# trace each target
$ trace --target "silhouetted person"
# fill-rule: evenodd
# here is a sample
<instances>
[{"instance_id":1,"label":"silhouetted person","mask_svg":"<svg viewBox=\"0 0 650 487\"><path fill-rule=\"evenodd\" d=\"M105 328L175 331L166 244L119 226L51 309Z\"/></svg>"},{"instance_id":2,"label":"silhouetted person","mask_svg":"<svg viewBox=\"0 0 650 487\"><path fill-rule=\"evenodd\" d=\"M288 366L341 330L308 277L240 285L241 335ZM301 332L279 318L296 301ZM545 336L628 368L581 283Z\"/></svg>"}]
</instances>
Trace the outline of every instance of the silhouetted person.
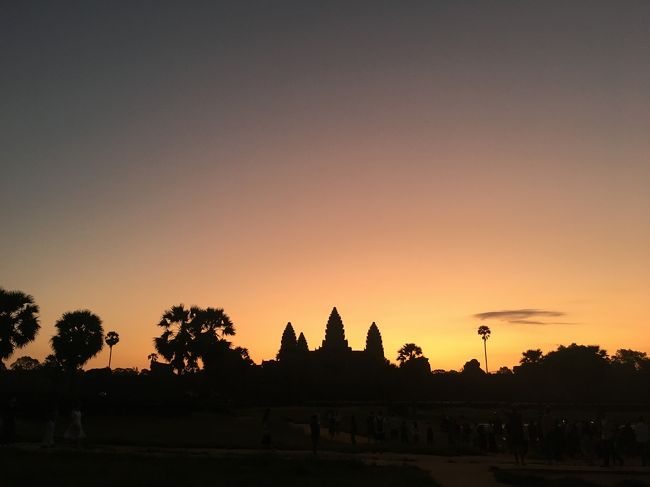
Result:
<instances>
[{"instance_id":1,"label":"silhouetted person","mask_svg":"<svg viewBox=\"0 0 650 487\"><path fill-rule=\"evenodd\" d=\"M428 448L433 446L434 439L434 435L433 428L430 422L428 424L427 422L426 435L426 440Z\"/></svg>"},{"instance_id":2,"label":"silhouetted person","mask_svg":"<svg viewBox=\"0 0 650 487\"><path fill-rule=\"evenodd\" d=\"M524 427L522 417L519 411L516 407L514 407L508 416L507 429L507 437L509 446L511 451L514 455L517 464L525 465L525 457L526 449Z\"/></svg>"},{"instance_id":3,"label":"silhouetted person","mask_svg":"<svg viewBox=\"0 0 650 487\"><path fill-rule=\"evenodd\" d=\"M79 404L75 404L70 412L70 417L69 415L70 422L64 434L64 439L68 440L74 445L78 447L82 446L83 441L86 436L82 426L82 416L81 409Z\"/></svg>"},{"instance_id":4,"label":"silhouetted person","mask_svg":"<svg viewBox=\"0 0 650 487\"><path fill-rule=\"evenodd\" d=\"M46 419L44 435L42 441L41 446L44 448L50 448L54 446L54 436L56 421L58 414L57 409L53 408L48 412Z\"/></svg>"},{"instance_id":5,"label":"silhouetted person","mask_svg":"<svg viewBox=\"0 0 650 487\"><path fill-rule=\"evenodd\" d=\"M352 413L350 420L350 437L351 443L352 445L356 445L357 424L355 415L353 414Z\"/></svg>"},{"instance_id":6,"label":"silhouetted person","mask_svg":"<svg viewBox=\"0 0 650 487\"><path fill-rule=\"evenodd\" d=\"M370 442L372 442L376 440L375 424L375 417L374 412L371 411L367 419L367 435Z\"/></svg>"},{"instance_id":7,"label":"silhouetted person","mask_svg":"<svg viewBox=\"0 0 650 487\"><path fill-rule=\"evenodd\" d=\"M641 457L641 462L642 466L647 466L649 458L649 430L648 425L643 416L642 415L634 426L634 432L637 449Z\"/></svg>"},{"instance_id":8,"label":"silhouetted person","mask_svg":"<svg viewBox=\"0 0 650 487\"><path fill-rule=\"evenodd\" d=\"M328 428L328 432L331 440L335 437L336 433L336 418L334 413L331 409L327 412Z\"/></svg>"},{"instance_id":9,"label":"silhouetted person","mask_svg":"<svg viewBox=\"0 0 650 487\"><path fill-rule=\"evenodd\" d=\"M375 419L375 430L376 438L378 443L383 443L385 439L385 419L383 415L380 410Z\"/></svg>"},{"instance_id":10,"label":"silhouetted person","mask_svg":"<svg viewBox=\"0 0 650 487\"><path fill-rule=\"evenodd\" d=\"M319 418L317 414L313 414L310 419L310 437L312 445L312 451L314 455L317 455L317 451L320 438L321 427Z\"/></svg>"},{"instance_id":11,"label":"silhouetted person","mask_svg":"<svg viewBox=\"0 0 650 487\"><path fill-rule=\"evenodd\" d=\"M419 426L418 422L414 420L412 424L412 435L413 443L417 445L419 442Z\"/></svg>"},{"instance_id":12,"label":"silhouetted person","mask_svg":"<svg viewBox=\"0 0 650 487\"><path fill-rule=\"evenodd\" d=\"M546 407L541 419L540 423L542 447L543 453L548 463L550 464L554 457L553 440L554 431L556 426L554 418L549 407Z\"/></svg>"},{"instance_id":13,"label":"silhouetted person","mask_svg":"<svg viewBox=\"0 0 650 487\"><path fill-rule=\"evenodd\" d=\"M610 461L613 455L614 444L614 440L615 432L613 424L604 417L600 418L601 452L603 459L603 467L610 467Z\"/></svg>"},{"instance_id":14,"label":"silhouetted person","mask_svg":"<svg viewBox=\"0 0 650 487\"><path fill-rule=\"evenodd\" d=\"M401 443L406 444L410 443L409 442L408 428L406 420L402 420L401 424L400 433L400 439Z\"/></svg>"},{"instance_id":15,"label":"silhouetted person","mask_svg":"<svg viewBox=\"0 0 650 487\"><path fill-rule=\"evenodd\" d=\"M262 444L264 448L270 448L272 443L271 426L271 412L270 408L267 408L264 413L262 420Z\"/></svg>"}]
</instances>

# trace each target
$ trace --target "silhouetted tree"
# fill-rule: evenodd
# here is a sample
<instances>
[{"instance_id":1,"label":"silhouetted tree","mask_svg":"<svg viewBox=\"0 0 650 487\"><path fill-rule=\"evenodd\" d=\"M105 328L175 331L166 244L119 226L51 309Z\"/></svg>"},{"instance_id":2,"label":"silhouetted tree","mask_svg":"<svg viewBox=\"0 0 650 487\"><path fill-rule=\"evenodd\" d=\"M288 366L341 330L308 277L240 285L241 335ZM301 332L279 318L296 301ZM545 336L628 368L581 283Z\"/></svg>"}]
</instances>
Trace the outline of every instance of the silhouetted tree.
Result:
<instances>
[{"instance_id":1,"label":"silhouetted tree","mask_svg":"<svg viewBox=\"0 0 650 487\"><path fill-rule=\"evenodd\" d=\"M613 364L625 367L635 371L641 370L643 367L647 367L650 362L646 353L629 349L619 349L611 359Z\"/></svg>"},{"instance_id":2,"label":"silhouetted tree","mask_svg":"<svg viewBox=\"0 0 650 487\"><path fill-rule=\"evenodd\" d=\"M17 359L11 364L10 369L16 371L31 371L39 368L40 364L38 360L28 356L22 356Z\"/></svg>"},{"instance_id":3,"label":"silhouetted tree","mask_svg":"<svg viewBox=\"0 0 650 487\"><path fill-rule=\"evenodd\" d=\"M487 357L486 343L489 337L490 337L491 331L489 327L485 325L481 325L478 329L478 335L480 335L482 339L484 344L485 364L485 373L489 373Z\"/></svg>"},{"instance_id":4,"label":"silhouetted tree","mask_svg":"<svg viewBox=\"0 0 650 487\"><path fill-rule=\"evenodd\" d=\"M154 353L150 353L147 357L150 363L157 363L158 359L158 354Z\"/></svg>"},{"instance_id":5,"label":"silhouetted tree","mask_svg":"<svg viewBox=\"0 0 650 487\"><path fill-rule=\"evenodd\" d=\"M277 354L277 359L281 361L286 361L295 358L297 350L297 341L295 332L292 324L288 322L283 332L281 339L281 343L280 348Z\"/></svg>"},{"instance_id":6,"label":"silhouetted tree","mask_svg":"<svg viewBox=\"0 0 650 487\"><path fill-rule=\"evenodd\" d=\"M106 335L105 340L106 343L109 347L109 361L108 366L109 370L111 367L112 353L112 349L118 342L119 344L119 335L117 332L113 331L109 331Z\"/></svg>"},{"instance_id":7,"label":"silhouetted tree","mask_svg":"<svg viewBox=\"0 0 650 487\"><path fill-rule=\"evenodd\" d=\"M379 329L374 321L369 328L367 335L366 341L365 352L374 358L379 358L384 359L384 352L382 338Z\"/></svg>"},{"instance_id":8,"label":"silhouetted tree","mask_svg":"<svg viewBox=\"0 0 650 487\"><path fill-rule=\"evenodd\" d=\"M513 373L513 371L509 368L507 366L503 366L498 369L497 374L504 375L512 375Z\"/></svg>"},{"instance_id":9,"label":"silhouetted tree","mask_svg":"<svg viewBox=\"0 0 650 487\"><path fill-rule=\"evenodd\" d=\"M225 336L235 335L234 325L222 308L208 308L204 309L196 307L186 308L181 304L165 311L158 325L165 329L160 337L154 339L155 348L172 366L175 371L179 374L199 371L199 359L206 361L214 360L217 354L230 350L230 343L225 340Z\"/></svg>"},{"instance_id":10,"label":"silhouetted tree","mask_svg":"<svg viewBox=\"0 0 650 487\"><path fill-rule=\"evenodd\" d=\"M38 315L39 309L35 303L33 297L18 291L7 291L0 287L0 362L2 362L12 355L16 349L22 348L34 339L40 327Z\"/></svg>"},{"instance_id":11,"label":"silhouetted tree","mask_svg":"<svg viewBox=\"0 0 650 487\"><path fill-rule=\"evenodd\" d=\"M298 353L303 354L309 352L307 341L303 333L301 332L298 338L296 346Z\"/></svg>"},{"instance_id":12,"label":"silhouetted tree","mask_svg":"<svg viewBox=\"0 0 650 487\"><path fill-rule=\"evenodd\" d=\"M472 359L465 363L462 370L462 374L468 374L473 375L471 374L482 375L486 373L481 369L480 362L476 359Z\"/></svg>"},{"instance_id":13,"label":"silhouetted tree","mask_svg":"<svg viewBox=\"0 0 650 487\"><path fill-rule=\"evenodd\" d=\"M541 365L543 358L543 352L539 349L530 349L522 353L522 357L520 360L520 364L523 366L532 366Z\"/></svg>"},{"instance_id":14,"label":"silhouetted tree","mask_svg":"<svg viewBox=\"0 0 650 487\"><path fill-rule=\"evenodd\" d=\"M65 313L56 323L57 334L51 338L52 348L57 359L66 370L74 371L80 368L90 359L99 353L103 347L103 331L101 319L88 310L79 310Z\"/></svg>"},{"instance_id":15,"label":"silhouetted tree","mask_svg":"<svg viewBox=\"0 0 650 487\"><path fill-rule=\"evenodd\" d=\"M407 343L401 347L398 351L397 361L400 362L400 366L403 366L407 362L414 359L422 356L422 348L413 343Z\"/></svg>"},{"instance_id":16,"label":"silhouetted tree","mask_svg":"<svg viewBox=\"0 0 650 487\"><path fill-rule=\"evenodd\" d=\"M47 369L54 371L59 371L62 369L62 365L59 360L58 360L54 354L50 354L48 355L47 355L43 362L41 366L42 368Z\"/></svg>"}]
</instances>

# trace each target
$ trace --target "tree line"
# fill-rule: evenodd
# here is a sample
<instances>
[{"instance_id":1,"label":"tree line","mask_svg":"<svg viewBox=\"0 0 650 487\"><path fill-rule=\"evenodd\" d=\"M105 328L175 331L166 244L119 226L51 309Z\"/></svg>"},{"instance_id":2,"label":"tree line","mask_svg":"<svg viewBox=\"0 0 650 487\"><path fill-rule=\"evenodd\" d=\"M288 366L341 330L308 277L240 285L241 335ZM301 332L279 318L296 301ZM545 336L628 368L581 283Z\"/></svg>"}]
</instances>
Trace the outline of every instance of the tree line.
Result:
<instances>
[{"instance_id":1,"label":"tree line","mask_svg":"<svg viewBox=\"0 0 650 487\"><path fill-rule=\"evenodd\" d=\"M252 361L246 348L235 347L229 339L236 334L235 326L222 308L187 307L181 304L164 311L157 325L162 333L152 341L156 352L149 354L150 369L140 372L135 369L120 369L116 374L129 375L129 381L157 381L169 385L171 380L185 391L190 388L210 397L238 397L258 400L295 401L317 399L472 401L579 401L596 402L619 401L650 401L650 361L645 352L622 348L611 356L597 345L570 344L544 354L539 348L524 351L518 364L512 368L503 367L494 373L487 373L487 340L491 332L487 326L481 325L478 332L484 344L485 371L477 359L469 359L460 371L432 369L418 344L408 342L397 351L395 365L383 359L352 371L345 364L329 363L325 365L282 359L282 346L277 358L258 365ZM114 331L104 332L101 319L89 310L65 312L55 323L56 334L51 338L52 353L42 363L30 357L19 357L10 366L11 372L25 379L25 374L50 371L49 378L84 375L81 368L107 345L109 349L109 375L113 349L119 342L119 334ZM39 309L32 296L18 291L0 289L0 369L6 369L4 362L15 352L35 339L40 328ZM85 374L87 382L103 375L90 371ZM292 340L306 349L305 340L296 339ZM370 341L376 339L371 326ZM138 387L133 386L133 394L139 394ZM289 340L283 335L282 342Z\"/></svg>"}]
</instances>

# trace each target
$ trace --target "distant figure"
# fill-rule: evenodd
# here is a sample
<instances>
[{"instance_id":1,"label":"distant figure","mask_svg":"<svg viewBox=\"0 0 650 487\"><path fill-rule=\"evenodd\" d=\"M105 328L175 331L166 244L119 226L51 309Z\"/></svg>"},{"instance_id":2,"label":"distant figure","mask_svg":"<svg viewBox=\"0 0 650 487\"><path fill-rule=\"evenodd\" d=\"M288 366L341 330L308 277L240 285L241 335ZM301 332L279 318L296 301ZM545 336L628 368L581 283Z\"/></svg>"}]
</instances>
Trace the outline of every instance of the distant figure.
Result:
<instances>
[{"instance_id":1,"label":"distant figure","mask_svg":"<svg viewBox=\"0 0 650 487\"><path fill-rule=\"evenodd\" d=\"M429 423L427 423L426 434L426 439L427 445L430 449L433 445L434 439L434 434L432 425L429 421Z\"/></svg>"},{"instance_id":2,"label":"distant figure","mask_svg":"<svg viewBox=\"0 0 650 487\"><path fill-rule=\"evenodd\" d=\"M58 411L56 409L52 409L48 414L46 419L44 435L42 441L41 446L44 448L50 448L54 446L54 436L56 421L58 415Z\"/></svg>"},{"instance_id":3,"label":"distant figure","mask_svg":"<svg viewBox=\"0 0 650 487\"><path fill-rule=\"evenodd\" d=\"M81 416L82 417L80 406L77 403L72 409L70 413L70 421L69 425L64 434L64 439L68 440L78 447L82 445L82 443L86 436L82 426Z\"/></svg>"},{"instance_id":4,"label":"distant figure","mask_svg":"<svg viewBox=\"0 0 650 487\"><path fill-rule=\"evenodd\" d=\"M408 432L408 428L406 420L402 420L401 424L400 433L400 439L401 443L406 444L410 443L409 442Z\"/></svg>"},{"instance_id":5,"label":"distant figure","mask_svg":"<svg viewBox=\"0 0 650 487\"><path fill-rule=\"evenodd\" d=\"M638 451L641 457L641 462L642 466L648 466L649 448L649 430L648 425L643 416L640 416L638 422L634 426L635 441L636 441Z\"/></svg>"},{"instance_id":6,"label":"distant figure","mask_svg":"<svg viewBox=\"0 0 650 487\"><path fill-rule=\"evenodd\" d=\"M418 423L415 419L412 424L412 435L414 445L419 443L419 425Z\"/></svg>"},{"instance_id":7,"label":"distant figure","mask_svg":"<svg viewBox=\"0 0 650 487\"><path fill-rule=\"evenodd\" d=\"M550 464L554 457L553 438L555 427L555 419L552 415L549 407L546 407L541 419L540 424L542 447L543 452L548 464Z\"/></svg>"},{"instance_id":8,"label":"distant figure","mask_svg":"<svg viewBox=\"0 0 650 487\"><path fill-rule=\"evenodd\" d=\"M328 426L328 432L331 440L335 437L336 433L336 417L334 411L330 410L329 410L327 414Z\"/></svg>"},{"instance_id":9,"label":"distant figure","mask_svg":"<svg viewBox=\"0 0 650 487\"><path fill-rule=\"evenodd\" d=\"M353 414L352 413L350 420L350 437L351 443L352 445L356 445L357 424L355 415Z\"/></svg>"},{"instance_id":10,"label":"distant figure","mask_svg":"<svg viewBox=\"0 0 650 487\"><path fill-rule=\"evenodd\" d=\"M383 443L385 440L385 419L381 411L376 416L375 428L375 432L376 438L379 443Z\"/></svg>"},{"instance_id":11,"label":"distant figure","mask_svg":"<svg viewBox=\"0 0 650 487\"><path fill-rule=\"evenodd\" d=\"M271 411L270 408L267 408L264 413L262 420L262 445L266 448L270 448L272 443L271 430L271 424L270 415Z\"/></svg>"},{"instance_id":12,"label":"distant figure","mask_svg":"<svg viewBox=\"0 0 650 487\"><path fill-rule=\"evenodd\" d=\"M507 428L507 438L510 450L514 455L516 463L517 464L525 465L526 444L525 441L524 426L522 417L517 407L513 407L508 417Z\"/></svg>"},{"instance_id":13,"label":"distant figure","mask_svg":"<svg viewBox=\"0 0 650 487\"><path fill-rule=\"evenodd\" d=\"M375 426L375 417L374 412L371 411L367 419L367 433L368 439L371 443L372 442L376 439Z\"/></svg>"},{"instance_id":14,"label":"distant figure","mask_svg":"<svg viewBox=\"0 0 650 487\"><path fill-rule=\"evenodd\" d=\"M317 455L317 450L320 437L321 427L319 418L317 414L313 414L310 419L310 435L312 446L313 455Z\"/></svg>"},{"instance_id":15,"label":"distant figure","mask_svg":"<svg viewBox=\"0 0 650 487\"><path fill-rule=\"evenodd\" d=\"M17 401L15 397L11 397L9 401L6 404L2 411L0 431L0 444L11 444L15 441L16 435L16 417Z\"/></svg>"}]
</instances>

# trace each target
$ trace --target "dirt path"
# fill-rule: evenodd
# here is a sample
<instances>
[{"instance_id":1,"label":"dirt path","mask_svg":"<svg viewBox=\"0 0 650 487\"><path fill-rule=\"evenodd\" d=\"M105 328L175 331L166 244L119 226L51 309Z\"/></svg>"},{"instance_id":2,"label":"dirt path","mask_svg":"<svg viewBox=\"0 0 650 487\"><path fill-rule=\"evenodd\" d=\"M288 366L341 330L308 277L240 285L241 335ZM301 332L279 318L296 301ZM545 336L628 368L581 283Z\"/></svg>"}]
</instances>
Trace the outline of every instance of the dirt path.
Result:
<instances>
[{"instance_id":1,"label":"dirt path","mask_svg":"<svg viewBox=\"0 0 650 487\"><path fill-rule=\"evenodd\" d=\"M356 459L369 464L388 465L407 465L416 466L429 473L433 479L443 487L497 487L506 485L495 480L490 467L506 469L524 470L531 473L556 476L577 475L599 481L603 480L603 485L609 485L607 479L620 479L627 475L642 476L646 481L650 480L650 469L633 466L615 469L607 469L576 465L549 465L534 462L525 467L516 467L511 457L505 455L448 457L431 455L402 453L371 453L367 452L349 453L330 451L321 451L318 458L339 460L346 459ZM220 449L210 448L180 448L112 445L94 445L86 451L101 453L112 453L149 456L191 456L225 458L235 456L246 456L269 455L284 458L307 458L312 456L311 451L301 450ZM24 450L39 450L40 446L34 443L22 443L14 446ZM69 447L56 447L65 450Z\"/></svg>"}]
</instances>

